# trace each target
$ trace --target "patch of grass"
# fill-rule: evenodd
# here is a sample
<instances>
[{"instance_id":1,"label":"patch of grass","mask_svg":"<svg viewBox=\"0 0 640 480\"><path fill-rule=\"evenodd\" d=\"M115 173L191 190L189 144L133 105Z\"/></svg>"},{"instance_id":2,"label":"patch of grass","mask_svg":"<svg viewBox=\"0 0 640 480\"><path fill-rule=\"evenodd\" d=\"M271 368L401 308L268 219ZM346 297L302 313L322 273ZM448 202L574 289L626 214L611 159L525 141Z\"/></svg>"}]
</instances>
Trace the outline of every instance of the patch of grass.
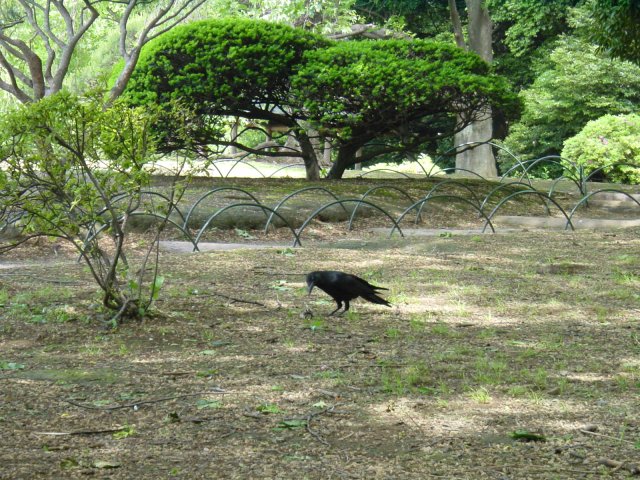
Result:
<instances>
[{"instance_id":1,"label":"patch of grass","mask_svg":"<svg viewBox=\"0 0 640 480\"><path fill-rule=\"evenodd\" d=\"M493 399L486 388L482 387L471 389L468 393L468 397L475 402L481 404L486 404L490 403Z\"/></svg>"},{"instance_id":2,"label":"patch of grass","mask_svg":"<svg viewBox=\"0 0 640 480\"><path fill-rule=\"evenodd\" d=\"M452 338L457 336L457 332L456 332L447 324L443 322L439 322L432 326L430 330L433 335L435 335Z\"/></svg>"},{"instance_id":3,"label":"patch of grass","mask_svg":"<svg viewBox=\"0 0 640 480\"><path fill-rule=\"evenodd\" d=\"M314 373L314 377L322 379L343 380L345 376L343 372L339 370L322 370L324 371L316 372Z\"/></svg>"},{"instance_id":4,"label":"patch of grass","mask_svg":"<svg viewBox=\"0 0 640 480\"><path fill-rule=\"evenodd\" d=\"M489 384L496 385L500 383L504 380L508 365L505 361L497 359L491 359L486 357L476 359L474 377L477 382L483 384Z\"/></svg>"},{"instance_id":5,"label":"patch of grass","mask_svg":"<svg viewBox=\"0 0 640 480\"><path fill-rule=\"evenodd\" d=\"M217 409L222 408L223 405L221 401L217 400L200 399L196 402L196 406L198 410L207 409Z\"/></svg>"},{"instance_id":6,"label":"patch of grass","mask_svg":"<svg viewBox=\"0 0 640 480\"><path fill-rule=\"evenodd\" d=\"M134 426L126 424L120 431L113 433L113 438L117 440L123 439L127 438L136 434L136 432Z\"/></svg>"},{"instance_id":7,"label":"patch of grass","mask_svg":"<svg viewBox=\"0 0 640 480\"><path fill-rule=\"evenodd\" d=\"M394 339L398 339L401 335L401 333L399 329L395 328L389 328L385 331L385 335L387 338Z\"/></svg>"},{"instance_id":8,"label":"patch of grass","mask_svg":"<svg viewBox=\"0 0 640 480\"><path fill-rule=\"evenodd\" d=\"M421 389L430 388L433 381L431 371L425 363L418 363L407 366L398 368L388 367L382 367L381 380L382 388L384 392L398 395L419 391Z\"/></svg>"},{"instance_id":9,"label":"patch of grass","mask_svg":"<svg viewBox=\"0 0 640 480\"><path fill-rule=\"evenodd\" d=\"M282 411L279 406L275 404L265 403L256 407L256 410L261 413L266 414L277 414L282 413Z\"/></svg>"},{"instance_id":10,"label":"patch of grass","mask_svg":"<svg viewBox=\"0 0 640 480\"><path fill-rule=\"evenodd\" d=\"M349 310L342 316L345 318L349 321L354 322L356 322L360 320L360 314L353 310Z\"/></svg>"},{"instance_id":11,"label":"patch of grass","mask_svg":"<svg viewBox=\"0 0 640 480\"><path fill-rule=\"evenodd\" d=\"M307 326L308 329L315 332L316 331L324 330L326 327L326 322L324 319L320 318L313 318L305 322Z\"/></svg>"}]
</instances>

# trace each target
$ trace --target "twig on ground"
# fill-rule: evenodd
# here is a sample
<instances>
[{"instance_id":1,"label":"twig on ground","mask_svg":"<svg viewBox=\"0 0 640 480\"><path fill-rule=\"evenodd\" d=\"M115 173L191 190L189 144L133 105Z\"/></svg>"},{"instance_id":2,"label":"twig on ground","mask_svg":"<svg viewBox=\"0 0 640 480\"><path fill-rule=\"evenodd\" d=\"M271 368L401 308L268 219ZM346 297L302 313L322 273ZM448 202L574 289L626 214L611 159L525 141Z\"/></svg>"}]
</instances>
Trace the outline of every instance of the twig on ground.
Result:
<instances>
[{"instance_id":1,"label":"twig on ground","mask_svg":"<svg viewBox=\"0 0 640 480\"><path fill-rule=\"evenodd\" d=\"M87 405L75 402L71 400L63 400L66 402L79 407L87 409L96 410L108 411L127 408L133 408L140 405L158 403L171 400L196 396L214 394L222 394L229 393L224 390L212 390L208 391L179 395L150 400L147 400L120 405L106 406L102 407L98 406Z\"/></svg>"},{"instance_id":2,"label":"twig on ground","mask_svg":"<svg viewBox=\"0 0 640 480\"><path fill-rule=\"evenodd\" d=\"M227 299L232 303L240 303L256 305L266 308L267 307L263 303L247 300L245 300L229 296L220 293L213 292L209 293L202 293L197 296L215 296Z\"/></svg>"},{"instance_id":3,"label":"twig on ground","mask_svg":"<svg viewBox=\"0 0 640 480\"><path fill-rule=\"evenodd\" d=\"M598 464L606 466L613 469L611 470L615 472L622 469L629 471L633 475L640 475L640 467L637 465L605 458L603 458L598 460Z\"/></svg>"},{"instance_id":4,"label":"twig on ground","mask_svg":"<svg viewBox=\"0 0 640 480\"><path fill-rule=\"evenodd\" d=\"M336 407L343 404L339 403L335 404L317 412L313 412L309 414L305 417L306 423L306 429L309 434L313 436L316 440L325 445L330 446L330 443L324 439L315 431L311 427L311 421L316 417L329 413L333 413Z\"/></svg>"},{"instance_id":5,"label":"twig on ground","mask_svg":"<svg viewBox=\"0 0 640 480\"><path fill-rule=\"evenodd\" d=\"M578 430L584 434L585 434L602 437L612 439L621 442L633 445L635 445L635 442L612 436L600 433L587 430L583 429Z\"/></svg>"},{"instance_id":6,"label":"twig on ground","mask_svg":"<svg viewBox=\"0 0 640 480\"><path fill-rule=\"evenodd\" d=\"M28 277L36 279L40 282L44 282L57 284L64 285L73 285L75 286L82 285L82 283L78 281L44 278L33 274L23 273L0 273L0 277L5 276L19 276Z\"/></svg>"},{"instance_id":7,"label":"twig on ground","mask_svg":"<svg viewBox=\"0 0 640 480\"><path fill-rule=\"evenodd\" d=\"M92 430L83 430L67 432L31 432L37 435L62 436L73 435L87 435L107 433L114 433L122 431L129 427L123 426L108 429Z\"/></svg>"}]
</instances>

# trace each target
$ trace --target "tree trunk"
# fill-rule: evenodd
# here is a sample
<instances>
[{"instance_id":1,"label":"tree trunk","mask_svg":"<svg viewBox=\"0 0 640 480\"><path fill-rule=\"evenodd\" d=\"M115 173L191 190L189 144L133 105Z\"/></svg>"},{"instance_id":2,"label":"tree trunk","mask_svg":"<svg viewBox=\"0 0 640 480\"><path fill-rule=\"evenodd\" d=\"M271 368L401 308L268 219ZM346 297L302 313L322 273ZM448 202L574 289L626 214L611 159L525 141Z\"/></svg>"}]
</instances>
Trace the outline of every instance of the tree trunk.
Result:
<instances>
[{"instance_id":1,"label":"tree trunk","mask_svg":"<svg viewBox=\"0 0 640 480\"><path fill-rule=\"evenodd\" d=\"M326 177L328 179L341 179L346 168L354 164L356 153L359 147L355 147L350 145L344 145L339 147L337 157Z\"/></svg>"},{"instance_id":2,"label":"tree trunk","mask_svg":"<svg viewBox=\"0 0 640 480\"><path fill-rule=\"evenodd\" d=\"M300 129L295 136L300 146L303 161L305 165L306 179L314 181L320 180L320 170L315 150L311 141L308 136Z\"/></svg>"},{"instance_id":3,"label":"tree trunk","mask_svg":"<svg viewBox=\"0 0 640 480\"><path fill-rule=\"evenodd\" d=\"M356 170L360 170L361 171L363 167L361 162L359 160L362 156L363 150L362 152L362 148L360 148L356 151L355 156L357 162L354 166L355 171Z\"/></svg>"},{"instance_id":4,"label":"tree trunk","mask_svg":"<svg viewBox=\"0 0 640 480\"><path fill-rule=\"evenodd\" d=\"M234 121L231 127L231 131L230 133L232 142L236 142L237 140L238 135L239 117L235 117ZM233 155L237 154L238 151L237 147L236 147L232 145L230 148L230 154Z\"/></svg>"},{"instance_id":5,"label":"tree trunk","mask_svg":"<svg viewBox=\"0 0 640 480\"><path fill-rule=\"evenodd\" d=\"M468 49L477 53L487 62L491 62L493 58L492 45L492 21L483 0L466 0L468 15L468 30L469 34ZM492 147L486 143L475 148L464 151L456 156L456 168L470 171L485 177L496 177L498 173ZM454 142L455 146L469 143L490 141L493 137L493 124L491 108L487 108L482 114L480 118L454 136ZM459 19L454 1L450 1L452 23L455 32L461 32ZM456 35L458 46L461 43Z\"/></svg>"},{"instance_id":6,"label":"tree trunk","mask_svg":"<svg viewBox=\"0 0 640 480\"><path fill-rule=\"evenodd\" d=\"M332 147L331 143L327 140L324 141L324 146L322 158L322 166L327 167L331 166L331 157Z\"/></svg>"}]
</instances>

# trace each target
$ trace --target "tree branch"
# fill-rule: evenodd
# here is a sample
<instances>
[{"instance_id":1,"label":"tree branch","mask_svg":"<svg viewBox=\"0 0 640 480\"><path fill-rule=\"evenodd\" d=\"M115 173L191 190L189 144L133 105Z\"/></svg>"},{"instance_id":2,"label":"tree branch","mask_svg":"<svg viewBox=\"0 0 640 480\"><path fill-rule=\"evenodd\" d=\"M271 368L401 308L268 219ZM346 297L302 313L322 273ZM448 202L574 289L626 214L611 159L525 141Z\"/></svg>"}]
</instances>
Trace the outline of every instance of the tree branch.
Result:
<instances>
[{"instance_id":1,"label":"tree branch","mask_svg":"<svg viewBox=\"0 0 640 480\"><path fill-rule=\"evenodd\" d=\"M467 45L465 44L464 37L462 31L462 26L460 18L455 0L448 0L450 14L456 45L461 48L467 50Z\"/></svg>"}]
</instances>

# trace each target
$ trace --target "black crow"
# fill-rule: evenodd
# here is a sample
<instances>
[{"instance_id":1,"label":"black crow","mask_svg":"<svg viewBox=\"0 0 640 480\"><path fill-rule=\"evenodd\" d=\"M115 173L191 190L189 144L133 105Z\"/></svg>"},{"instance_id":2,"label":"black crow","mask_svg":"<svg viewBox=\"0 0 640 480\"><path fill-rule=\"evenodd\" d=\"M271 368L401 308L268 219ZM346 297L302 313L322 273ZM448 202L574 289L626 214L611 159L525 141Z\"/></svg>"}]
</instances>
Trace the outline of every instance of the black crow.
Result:
<instances>
[{"instance_id":1,"label":"black crow","mask_svg":"<svg viewBox=\"0 0 640 480\"><path fill-rule=\"evenodd\" d=\"M328 315L330 316L336 313L345 304L343 313L349 310L350 305L349 302L357 297L361 297L370 302L373 303L391 306L386 300L377 295L377 290L388 290L388 289L371 285L366 281L354 275L337 271L315 271L308 274L306 278L309 296L314 287L317 287L331 296L337 303L337 308Z\"/></svg>"}]
</instances>

